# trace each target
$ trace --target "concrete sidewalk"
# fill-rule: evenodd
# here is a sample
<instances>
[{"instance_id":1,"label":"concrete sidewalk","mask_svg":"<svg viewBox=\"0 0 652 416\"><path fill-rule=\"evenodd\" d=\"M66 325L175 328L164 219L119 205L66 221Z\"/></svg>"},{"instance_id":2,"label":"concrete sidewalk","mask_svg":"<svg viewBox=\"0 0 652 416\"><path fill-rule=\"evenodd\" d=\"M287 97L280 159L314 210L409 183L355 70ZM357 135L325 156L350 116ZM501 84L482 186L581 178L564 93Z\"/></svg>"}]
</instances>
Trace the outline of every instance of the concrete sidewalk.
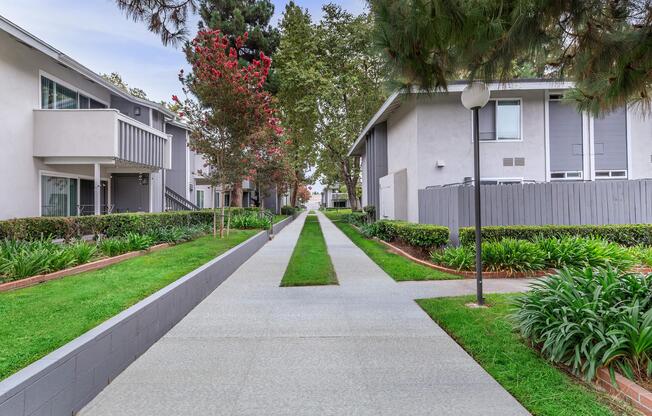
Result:
<instances>
[{"instance_id":1,"label":"concrete sidewalk","mask_svg":"<svg viewBox=\"0 0 652 416\"><path fill-rule=\"evenodd\" d=\"M304 213L249 260L192 312L122 374L82 411L82 415L464 415L526 415L526 410L499 385L416 305L410 292L390 278L330 222L320 213L320 220L340 284L336 286L280 288L279 284L305 219Z\"/></svg>"}]
</instances>

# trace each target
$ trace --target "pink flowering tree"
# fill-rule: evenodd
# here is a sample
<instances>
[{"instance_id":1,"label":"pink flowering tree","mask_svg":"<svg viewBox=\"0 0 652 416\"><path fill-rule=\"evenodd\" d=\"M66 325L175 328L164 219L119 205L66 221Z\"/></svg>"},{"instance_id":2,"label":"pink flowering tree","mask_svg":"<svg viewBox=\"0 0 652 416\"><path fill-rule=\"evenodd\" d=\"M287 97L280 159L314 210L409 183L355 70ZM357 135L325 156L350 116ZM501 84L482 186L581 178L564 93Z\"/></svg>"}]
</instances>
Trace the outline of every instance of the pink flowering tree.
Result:
<instances>
[{"instance_id":1,"label":"pink flowering tree","mask_svg":"<svg viewBox=\"0 0 652 416\"><path fill-rule=\"evenodd\" d=\"M239 65L237 49L242 47L247 39L247 33L237 38L235 48L229 46L229 40L218 30L205 29L199 32L186 50L187 58L192 67L191 73L186 75L182 71L179 76L186 97L182 100L173 95L173 101L179 105L179 114L190 126L190 148L205 158L206 165L202 174L208 178L213 186L221 186L223 191L221 204L220 237L224 231L224 194L253 173L268 144L280 142L283 131L277 118L272 96L264 88L272 60L261 52L259 60L254 60L245 66Z\"/></svg>"}]
</instances>

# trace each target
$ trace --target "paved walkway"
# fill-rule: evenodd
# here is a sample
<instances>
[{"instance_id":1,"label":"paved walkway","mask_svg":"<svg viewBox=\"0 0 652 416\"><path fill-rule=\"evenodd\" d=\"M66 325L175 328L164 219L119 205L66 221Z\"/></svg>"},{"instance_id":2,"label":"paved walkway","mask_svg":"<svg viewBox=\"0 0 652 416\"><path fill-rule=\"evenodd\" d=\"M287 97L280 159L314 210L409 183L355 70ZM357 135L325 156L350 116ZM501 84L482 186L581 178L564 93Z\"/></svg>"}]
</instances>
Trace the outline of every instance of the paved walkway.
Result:
<instances>
[{"instance_id":1,"label":"paved walkway","mask_svg":"<svg viewBox=\"0 0 652 416\"><path fill-rule=\"evenodd\" d=\"M320 219L340 285L323 287L281 288L279 284L305 218L304 214L257 253L183 320L124 372L81 412L83 416L108 415L262 415L527 415L526 411L419 308L405 289L390 278L324 217Z\"/></svg>"}]
</instances>

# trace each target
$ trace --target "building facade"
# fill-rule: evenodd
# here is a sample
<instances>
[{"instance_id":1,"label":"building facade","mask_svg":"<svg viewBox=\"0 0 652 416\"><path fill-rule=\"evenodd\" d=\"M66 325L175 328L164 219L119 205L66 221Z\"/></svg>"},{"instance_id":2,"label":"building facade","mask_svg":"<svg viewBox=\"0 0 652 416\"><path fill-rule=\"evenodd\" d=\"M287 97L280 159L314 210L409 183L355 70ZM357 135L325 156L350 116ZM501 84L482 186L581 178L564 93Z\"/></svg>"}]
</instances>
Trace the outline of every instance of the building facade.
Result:
<instances>
[{"instance_id":1,"label":"building facade","mask_svg":"<svg viewBox=\"0 0 652 416\"><path fill-rule=\"evenodd\" d=\"M490 84L491 100L479 113L481 172L483 184L542 183L554 181L596 181L622 179L642 179L652 177L652 120L643 116L637 108L624 108L601 117L579 112L574 106L562 100L563 92L573 84L536 80L522 80L506 85ZM469 183L473 175L472 114L461 105L460 95L466 84L453 82L447 93L422 94L418 93L392 95L370 121L350 150L350 155L361 157L363 192L363 205L376 205L379 218L401 219L419 222L419 190L440 186Z\"/></svg>"}]
</instances>

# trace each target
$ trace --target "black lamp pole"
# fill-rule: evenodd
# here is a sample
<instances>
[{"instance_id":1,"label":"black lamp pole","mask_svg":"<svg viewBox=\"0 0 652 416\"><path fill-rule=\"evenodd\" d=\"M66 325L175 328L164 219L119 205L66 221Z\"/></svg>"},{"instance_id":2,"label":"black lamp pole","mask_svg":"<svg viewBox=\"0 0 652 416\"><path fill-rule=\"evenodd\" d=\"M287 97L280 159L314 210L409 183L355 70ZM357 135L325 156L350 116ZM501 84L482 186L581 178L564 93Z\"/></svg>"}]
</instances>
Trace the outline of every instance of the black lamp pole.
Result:
<instances>
[{"instance_id":1,"label":"black lamp pole","mask_svg":"<svg viewBox=\"0 0 652 416\"><path fill-rule=\"evenodd\" d=\"M480 107L472 107L473 115L474 145L474 181L475 209L475 244L476 248L475 253L477 292L477 305L484 305L483 294L482 259L481 234L481 197L480 188L481 184L480 173L480 151L479 128L479 111Z\"/></svg>"}]
</instances>

